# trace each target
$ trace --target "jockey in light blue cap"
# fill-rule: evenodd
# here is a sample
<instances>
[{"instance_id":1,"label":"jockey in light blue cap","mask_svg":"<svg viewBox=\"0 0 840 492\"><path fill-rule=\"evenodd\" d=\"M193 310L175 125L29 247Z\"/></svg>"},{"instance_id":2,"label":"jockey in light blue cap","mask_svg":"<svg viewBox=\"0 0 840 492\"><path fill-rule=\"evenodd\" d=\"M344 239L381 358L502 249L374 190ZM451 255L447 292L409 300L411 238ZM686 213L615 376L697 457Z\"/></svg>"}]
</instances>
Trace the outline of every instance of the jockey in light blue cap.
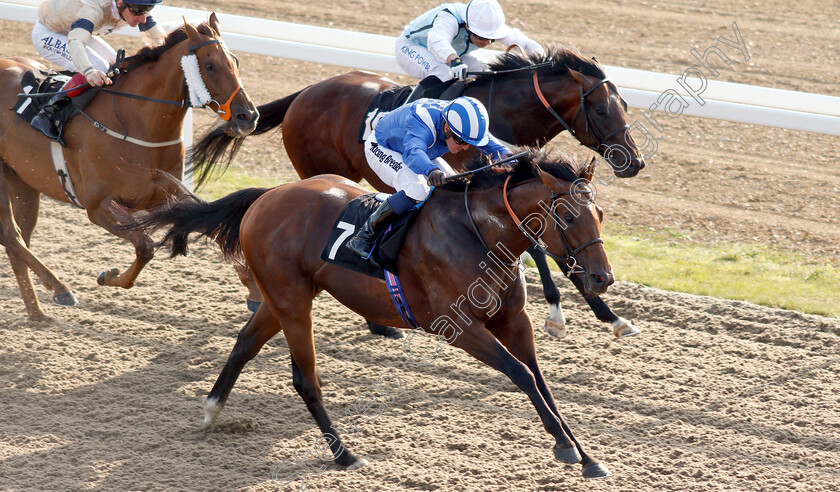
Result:
<instances>
[{"instance_id":1,"label":"jockey in light blue cap","mask_svg":"<svg viewBox=\"0 0 840 492\"><path fill-rule=\"evenodd\" d=\"M432 186L439 186L443 184L447 175L454 174L451 167L440 157L448 153L456 153L474 146L483 153L499 158L511 154L510 150L492 135L489 129L489 120L486 109L480 101L471 97L460 97L452 101L421 99L390 112L380 120L365 142L365 154L369 165L381 180L396 191L375 210L363 227L347 244L348 248L361 257L368 257L377 233L394 218L406 212L429 196Z\"/></svg>"}]
</instances>

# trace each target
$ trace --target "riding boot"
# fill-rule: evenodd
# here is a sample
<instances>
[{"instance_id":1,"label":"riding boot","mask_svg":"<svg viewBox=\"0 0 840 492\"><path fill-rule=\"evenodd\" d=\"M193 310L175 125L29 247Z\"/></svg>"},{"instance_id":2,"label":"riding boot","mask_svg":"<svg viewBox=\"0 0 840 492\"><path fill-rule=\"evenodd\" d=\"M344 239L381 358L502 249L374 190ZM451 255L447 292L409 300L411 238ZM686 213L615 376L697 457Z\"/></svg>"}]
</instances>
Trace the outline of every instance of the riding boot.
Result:
<instances>
[{"instance_id":1,"label":"riding boot","mask_svg":"<svg viewBox=\"0 0 840 492\"><path fill-rule=\"evenodd\" d=\"M388 200L384 200L379 206L370 216L360 231L351 239L347 242L346 247L351 251L362 258L368 259L375 239L378 233L394 218L398 215L393 209Z\"/></svg>"},{"instance_id":2,"label":"riding boot","mask_svg":"<svg viewBox=\"0 0 840 492\"><path fill-rule=\"evenodd\" d=\"M53 119L55 113L64 108L70 101L64 93L53 96L49 101L32 120L30 126L40 131L52 141L59 142L61 130L54 124Z\"/></svg>"},{"instance_id":3,"label":"riding boot","mask_svg":"<svg viewBox=\"0 0 840 492\"><path fill-rule=\"evenodd\" d=\"M439 84L443 82L441 80L438 76L430 75L420 81L415 87L409 95L404 104L408 104L420 98L422 98L426 90Z\"/></svg>"}]
</instances>

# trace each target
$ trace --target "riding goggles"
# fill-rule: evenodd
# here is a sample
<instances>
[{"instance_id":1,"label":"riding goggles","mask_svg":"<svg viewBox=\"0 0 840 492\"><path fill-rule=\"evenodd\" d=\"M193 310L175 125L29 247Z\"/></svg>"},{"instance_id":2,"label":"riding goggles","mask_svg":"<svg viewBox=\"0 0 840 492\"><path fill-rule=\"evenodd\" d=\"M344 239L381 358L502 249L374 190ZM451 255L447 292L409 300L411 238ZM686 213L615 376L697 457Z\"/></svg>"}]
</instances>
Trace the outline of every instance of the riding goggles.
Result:
<instances>
[{"instance_id":1,"label":"riding goggles","mask_svg":"<svg viewBox=\"0 0 840 492\"><path fill-rule=\"evenodd\" d=\"M468 143L462 139L458 134L451 130L449 132L449 136L451 136L456 144L459 145L464 145Z\"/></svg>"},{"instance_id":2,"label":"riding goggles","mask_svg":"<svg viewBox=\"0 0 840 492\"><path fill-rule=\"evenodd\" d=\"M146 15L150 13L150 12L154 7L154 5L144 5L132 4L126 3L125 5L128 10L132 14L136 16Z\"/></svg>"},{"instance_id":3,"label":"riding goggles","mask_svg":"<svg viewBox=\"0 0 840 492\"><path fill-rule=\"evenodd\" d=\"M491 43L495 41L495 39L490 38L486 38L478 35L471 31L468 31L469 34L474 37L479 41L483 42L486 41Z\"/></svg>"}]
</instances>

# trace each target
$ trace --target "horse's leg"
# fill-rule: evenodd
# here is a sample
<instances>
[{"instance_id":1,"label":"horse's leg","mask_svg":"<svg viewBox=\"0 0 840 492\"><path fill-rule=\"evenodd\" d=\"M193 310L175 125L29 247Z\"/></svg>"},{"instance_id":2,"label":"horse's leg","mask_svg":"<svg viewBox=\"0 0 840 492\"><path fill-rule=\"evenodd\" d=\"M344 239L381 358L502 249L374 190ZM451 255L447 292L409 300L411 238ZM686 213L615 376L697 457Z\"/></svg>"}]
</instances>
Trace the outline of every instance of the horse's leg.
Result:
<instances>
[{"instance_id":1,"label":"horse's leg","mask_svg":"<svg viewBox=\"0 0 840 492\"><path fill-rule=\"evenodd\" d=\"M315 350L311 317L311 298L305 302L312 289L300 289L300 296L291 295L288 289L283 289L282 296L261 304L257 311L242 330L227 362L205 402L205 425L213 424L222 409L236 380L247 362L253 358L267 341L280 331L281 327L270 310L269 303L273 303L276 311L283 321L283 328L292 357L293 385L303 400L330 446L336 463L352 469L366 465L368 461L359 459L345 448L324 408L315 359Z\"/></svg>"},{"instance_id":2,"label":"horse's leg","mask_svg":"<svg viewBox=\"0 0 840 492\"><path fill-rule=\"evenodd\" d=\"M572 275L569 278L584 298L597 318L601 321L612 325L614 335L619 338L641 334L641 331L628 320L622 317L617 316L598 295L586 295L582 279L577 275ZM556 262L565 275L569 270L567 266L561 262Z\"/></svg>"},{"instance_id":3,"label":"horse's leg","mask_svg":"<svg viewBox=\"0 0 840 492\"><path fill-rule=\"evenodd\" d=\"M293 375L293 385L303 400L331 449L335 463L350 469L360 468L368 464L367 460L358 458L345 448L324 407L316 363L316 357L311 317L311 301L308 306L297 306L284 311L283 322L285 335L291 352Z\"/></svg>"},{"instance_id":4,"label":"horse's leg","mask_svg":"<svg viewBox=\"0 0 840 492\"><path fill-rule=\"evenodd\" d=\"M91 222L102 227L115 236L128 240L135 248L135 260L129 268L121 275L116 267L100 273L97 279L98 284L127 288L132 288L137 277L144 267L154 256L154 242L149 235L140 230L135 230L137 223L129 209L122 204L114 197L109 196L102 200L97 207L88 209L88 216ZM158 170L153 170L149 181L146 185L149 190L160 195L159 199L179 200L196 199L195 195L185 188L182 182L169 173Z\"/></svg>"},{"instance_id":5,"label":"horse's leg","mask_svg":"<svg viewBox=\"0 0 840 492\"><path fill-rule=\"evenodd\" d=\"M154 256L154 242L150 236L142 231L132 227L138 224L128 209L117 202L115 198L109 196L96 207L88 209L88 216L91 222L102 227L115 236L128 240L135 247L135 259L131 266L121 275L116 267L100 273L96 281L101 285L121 287L127 289L133 287L136 279L142 269Z\"/></svg>"},{"instance_id":6,"label":"horse's leg","mask_svg":"<svg viewBox=\"0 0 840 492\"><path fill-rule=\"evenodd\" d=\"M213 424L222 410L229 395L245 364L256 356L266 342L281 330L280 326L271 315L267 306L263 303L260 308L255 312L239 333L234 347L214 386L205 400L205 425Z\"/></svg>"},{"instance_id":7,"label":"horse's leg","mask_svg":"<svg viewBox=\"0 0 840 492\"><path fill-rule=\"evenodd\" d=\"M0 179L0 224L3 236L2 242L5 247L23 299L29 318L34 321L47 321L52 319L42 312L29 272L30 268L40 278L45 287L53 292L55 302L63 305L74 306L78 303L68 286L59 280L28 248L29 242L37 220L40 198L40 193L22 182L18 176L0 160L3 175Z\"/></svg>"},{"instance_id":8,"label":"horse's leg","mask_svg":"<svg viewBox=\"0 0 840 492\"><path fill-rule=\"evenodd\" d=\"M510 352L515 358L525 364L533 375L537 387L547 405L560 422L566 435L572 440L580 455L583 468L583 477L588 478L605 478L611 475L608 469L586 453L574 436L569 427L558 411L554 398L546 383L538 365L534 339L532 330L523 330L515 328L529 324L526 314L522 313L519 319L507 324L496 327L492 332L497 338Z\"/></svg>"},{"instance_id":9,"label":"horse's leg","mask_svg":"<svg viewBox=\"0 0 840 492\"><path fill-rule=\"evenodd\" d=\"M234 266L240 281L250 291L246 300L248 309L252 312L256 312L263 300L262 294L259 290L253 277L252 273L247 265L237 263ZM369 329L372 334L394 339L400 339L405 337L404 333L400 330L393 327L377 324L370 321L366 320Z\"/></svg>"},{"instance_id":10,"label":"horse's leg","mask_svg":"<svg viewBox=\"0 0 840 492\"><path fill-rule=\"evenodd\" d=\"M488 329L475 320L451 344L462 349L477 359L508 376L514 384L527 394L538 413L546 431L555 437L554 455L556 459L568 463L577 463L581 461L581 456L576 445L566 433L565 425L553 409L549 406L537 384L535 376L526 365L511 354L494 336ZM526 315L524 315L524 322L517 331L524 337L529 337L533 346L533 329Z\"/></svg>"},{"instance_id":11,"label":"horse's leg","mask_svg":"<svg viewBox=\"0 0 840 492\"><path fill-rule=\"evenodd\" d=\"M396 339L401 339L405 337L405 334L400 330L396 328L375 323L369 320L366 320L369 329L371 333L375 335L379 335L387 338Z\"/></svg>"},{"instance_id":12,"label":"horse's leg","mask_svg":"<svg viewBox=\"0 0 840 492\"><path fill-rule=\"evenodd\" d=\"M234 268L240 281L249 291L248 296L246 300L248 309L252 312L256 312L263 300L263 297L254 279L251 271L247 264L241 263L235 263Z\"/></svg>"},{"instance_id":13,"label":"horse's leg","mask_svg":"<svg viewBox=\"0 0 840 492\"><path fill-rule=\"evenodd\" d=\"M546 257L544 253L532 245L527 251L534 261L539 271L540 277L543 287L545 297L550 307L550 314L545 321L544 328L547 333L558 338L563 338L567 335L566 322L560 302L560 296L557 288L553 281Z\"/></svg>"}]
</instances>

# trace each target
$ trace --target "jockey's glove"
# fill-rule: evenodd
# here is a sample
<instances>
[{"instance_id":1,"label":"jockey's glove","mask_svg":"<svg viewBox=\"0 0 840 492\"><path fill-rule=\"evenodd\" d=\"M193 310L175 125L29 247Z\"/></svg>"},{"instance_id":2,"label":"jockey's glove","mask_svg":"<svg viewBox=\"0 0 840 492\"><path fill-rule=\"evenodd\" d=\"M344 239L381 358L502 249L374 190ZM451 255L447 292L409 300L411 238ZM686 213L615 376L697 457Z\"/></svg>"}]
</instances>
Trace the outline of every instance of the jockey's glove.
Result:
<instances>
[{"instance_id":1,"label":"jockey's glove","mask_svg":"<svg viewBox=\"0 0 840 492\"><path fill-rule=\"evenodd\" d=\"M460 81L464 81L467 77L468 67L459 56L450 61L449 64L452 77Z\"/></svg>"},{"instance_id":2,"label":"jockey's glove","mask_svg":"<svg viewBox=\"0 0 840 492\"><path fill-rule=\"evenodd\" d=\"M436 187L443 185L445 183L446 175L444 172L439 169L435 169L429 173L428 178L428 185Z\"/></svg>"}]
</instances>

